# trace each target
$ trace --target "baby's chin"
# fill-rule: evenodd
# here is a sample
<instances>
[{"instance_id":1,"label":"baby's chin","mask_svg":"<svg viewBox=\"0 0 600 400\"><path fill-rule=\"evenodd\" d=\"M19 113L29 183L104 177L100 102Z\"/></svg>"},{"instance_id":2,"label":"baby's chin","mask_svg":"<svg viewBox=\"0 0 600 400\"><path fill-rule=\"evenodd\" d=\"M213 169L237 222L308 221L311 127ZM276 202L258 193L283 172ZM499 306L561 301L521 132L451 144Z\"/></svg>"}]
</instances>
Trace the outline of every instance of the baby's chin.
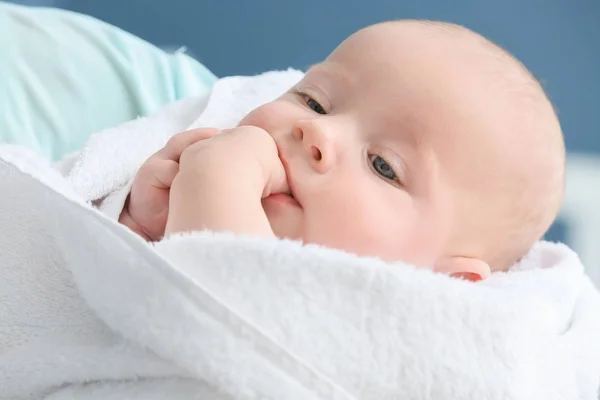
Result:
<instances>
[{"instance_id":1,"label":"baby's chin","mask_svg":"<svg viewBox=\"0 0 600 400\"><path fill-rule=\"evenodd\" d=\"M275 194L261 200L263 209L275 236L282 239L298 240L302 241L303 211L296 201L288 195L282 194Z\"/></svg>"}]
</instances>

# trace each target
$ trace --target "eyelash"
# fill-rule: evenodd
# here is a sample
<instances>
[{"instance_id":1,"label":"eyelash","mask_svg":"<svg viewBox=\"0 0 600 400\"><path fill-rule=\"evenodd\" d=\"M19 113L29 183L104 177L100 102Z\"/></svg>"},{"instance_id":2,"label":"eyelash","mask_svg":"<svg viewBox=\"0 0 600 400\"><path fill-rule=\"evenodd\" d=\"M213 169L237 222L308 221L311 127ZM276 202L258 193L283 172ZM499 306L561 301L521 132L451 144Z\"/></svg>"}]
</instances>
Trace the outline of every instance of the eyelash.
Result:
<instances>
[{"instance_id":1,"label":"eyelash","mask_svg":"<svg viewBox=\"0 0 600 400\"><path fill-rule=\"evenodd\" d=\"M368 160L371 168L379 177L387 182L391 183L395 183L395 185L400 186L401 184L400 180L398 177L398 175L392 166L390 162L387 161L384 157L379 154L373 153L368 154ZM394 175L392 177L385 176L376 170L378 169L373 165L375 159L381 159L388 166L390 171Z\"/></svg>"},{"instance_id":2,"label":"eyelash","mask_svg":"<svg viewBox=\"0 0 600 400\"><path fill-rule=\"evenodd\" d=\"M327 115L327 112L323 106L311 96L302 91L303 90L298 89L297 93L303 98L304 102L310 109L318 114L323 115ZM311 103L318 108L318 110L312 107Z\"/></svg>"}]
</instances>

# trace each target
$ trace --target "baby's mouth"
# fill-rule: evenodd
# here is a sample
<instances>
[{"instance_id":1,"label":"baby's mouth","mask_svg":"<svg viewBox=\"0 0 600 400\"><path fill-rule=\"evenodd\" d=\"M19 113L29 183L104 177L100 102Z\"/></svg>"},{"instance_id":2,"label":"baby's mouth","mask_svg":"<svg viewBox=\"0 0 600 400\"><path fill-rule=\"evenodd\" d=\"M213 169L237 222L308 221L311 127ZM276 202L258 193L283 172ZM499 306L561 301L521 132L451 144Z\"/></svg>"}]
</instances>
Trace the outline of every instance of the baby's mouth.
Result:
<instances>
[{"instance_id":1,"label":"baby's mouth","mask_svg":"<svg viewBox=\"0 0 600 400\"><path fill-rule=\"evenodd\" d=\"M293 199L295 199L294 193L293 193L291 188L290 185L289 180L288 178L288 182L287 189L282 193L292 198Z\"/></svg>"},{"instance_id":2,"label":"baby's mouth","mask_svg":"<svg viewBox=\"0 0 600 400\"><path fill-rule=\"evenodd\" d=\"M267 199L283 204L294 207L298 208L302 208L301 207L297 200L291 195L285 194L287 193L276 193L267 197Z\"/></svg>"},{"instance_id":3,"label":"baby's mouth","mask_svg":"<svg viewBox=\"0 0 600 400\"><path fill-rule=\"evenodd\" d=\"M286 203L297 207L301 207L301 206L295 194L292 181L289 175L288 169L286 164L282 161L286 175L287 186L285 191L275 194L275 198Z\"/></svg>"},{"instance_id":4,"label":"baby's mouth","mask_svg":"<svg viewBox=\"0 0 600 400\"><path fill-rule=\"evenodd\" d=\"M278 155L283 166L285 173L286 180L287 184L286 190L279 195L284 196L287 203L292 204L298 207L302 207L298 200L294 186L293 180L290 174L290 169L289 165L287 161L283 155L278 145Z\"/></svg>"}]
</instances>

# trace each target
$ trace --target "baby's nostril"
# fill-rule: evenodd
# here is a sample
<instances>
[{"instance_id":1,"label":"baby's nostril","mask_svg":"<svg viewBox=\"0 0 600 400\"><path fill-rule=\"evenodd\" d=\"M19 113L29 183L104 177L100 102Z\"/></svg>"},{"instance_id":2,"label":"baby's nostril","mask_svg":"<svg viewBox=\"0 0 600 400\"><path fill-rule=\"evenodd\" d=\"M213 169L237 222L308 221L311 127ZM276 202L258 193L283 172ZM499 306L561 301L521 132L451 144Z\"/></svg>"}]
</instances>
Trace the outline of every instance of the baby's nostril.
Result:
<instances>
[{"instance_id":1,"label":"baby's nostril","mask_svg":"<svg viewBox=\"0 0 600 400\"><path fill-rule=\"evenodd\" d=\"M321 151L317 148L318 147L312 146L311 151L312 151L312 155L315 160L319 161L322 159L322 155Z\"/></svg>"}]
</instances>

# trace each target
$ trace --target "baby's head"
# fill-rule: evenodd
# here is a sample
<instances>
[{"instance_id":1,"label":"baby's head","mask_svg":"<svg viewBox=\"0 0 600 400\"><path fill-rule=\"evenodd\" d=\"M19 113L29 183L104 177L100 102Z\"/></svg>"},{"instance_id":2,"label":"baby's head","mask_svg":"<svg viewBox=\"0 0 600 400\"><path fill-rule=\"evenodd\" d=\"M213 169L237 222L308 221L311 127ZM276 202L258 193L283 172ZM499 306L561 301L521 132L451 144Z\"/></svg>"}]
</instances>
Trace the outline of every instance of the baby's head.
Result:
<instances>
[{"instance_id":1,"label":"baby's head","mask_svg":"<svg viewBox=\"0 0 600 400\"><path fill-rule=\"evenodd\" d=\"M399 260L472 279L485 278L491 270L504 270L524 255L554 221L560 207L563 193L565 153L560 124L542 88L523 65L502 49L466 28L444 23L416 21L396 21L371 26L349 37L323 62L310 69L300 83L278 99L251 112L240 124L258 126L269 132L278 145L296 203L280 195L263 200L263 207L276 235L394 261Z\"/></svg>"}]
</instances>

